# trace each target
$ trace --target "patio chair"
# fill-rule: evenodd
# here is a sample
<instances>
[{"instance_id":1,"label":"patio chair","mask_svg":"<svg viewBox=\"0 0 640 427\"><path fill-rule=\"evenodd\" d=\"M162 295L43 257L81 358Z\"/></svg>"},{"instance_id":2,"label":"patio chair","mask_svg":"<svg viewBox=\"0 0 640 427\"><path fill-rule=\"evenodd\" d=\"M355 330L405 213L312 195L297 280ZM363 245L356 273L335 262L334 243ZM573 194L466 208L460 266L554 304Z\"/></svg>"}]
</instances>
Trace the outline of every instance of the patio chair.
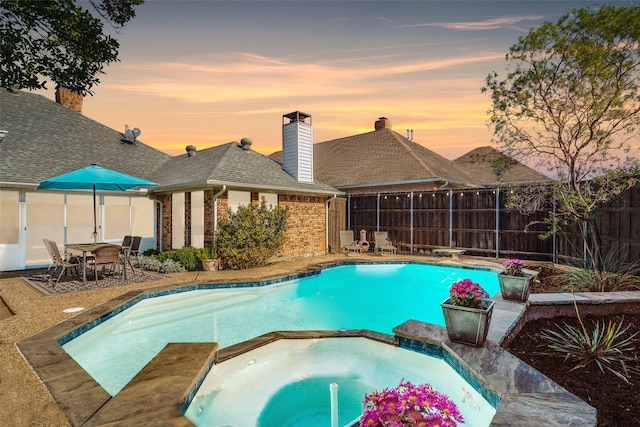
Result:
<instances>
[{"instance_id":1,"label":"patio chair","mask_svg":"<svg viewBox=\"0 0 640 427\"><path fill-rule=\"evenodd\" d=\"M70 257L67 259L63 258L55 241L51 241L47 240L49 248L55 262L56 266L52 273L55 273L55 270L60 266L61 270L55 281L51 283L55 287L58 283L65 272L68 274L68 269L73 268L75 272L76 277L78 277L78 268L81 264L77 257Z\"/></svg>"},{"instance_id":2,"label":"patio chair","mask_svg":"<svg viewBox=\"0 0 640 427\"><path fill-rule=\"evenodd\" d=\"M93 251L94 257L90 265L93 266L96 285L98 284L98 269L101 265L102 267L103 274L113 274L117 273L120 266L125 267L120 257L121 247L117 245L107 245L98 248Z\"/></svg>"},{"instance_id":3,"label":"patio chair","mask_svg":"<svg viewBox=\"0 0 640 427\"><path fill-rule=\"evenodd\" d=\"M388 232L374 232L375 243L375 247L374 252L383 255L385 254L385 251L387 251L391 254L396 254L397 249L388 238Z\"/></svg>"},{"instance_id":4,"label":"patio chair","mask_svg":"<svg viewBox=\"0 0 640 427\"><path fill-rule=\"evenodd\" d=\"M140 254L141 236L134 236L131 243L130 250L128 255L129 261L130 263L131 257L134 257L139 268L143 275L144 277L144 270L143 266L140 262L139 255ZM133 266L132 269L133 271Z\"/></svg>"},{"instance_id":5,"label":"patio chair","mask_svg":"<svg viewBox=\"0 0 640 427\"><path fill-rule=\"evenodd\" d=\"M50 263L45 274L44 275L45 278L49 278L53 272L57 267L55 256L48 240L49 239L43 238L43 242L46 249L51 259ZM53 271L50 270L53 268Z\"/></svg>"},{"instance_id":6,"label":"patio chair","mask_svg":"<svg viewBox=\"0 0 640 427\"><path fill-rule=\"evenodd\" d=\"M340 231L340 246L344 252L344 253L348 255L353 254L357 254L361 253L361 247L358 243L354 238L353 231L349 230L344 231Z\"/></svg>"}]
</instances>

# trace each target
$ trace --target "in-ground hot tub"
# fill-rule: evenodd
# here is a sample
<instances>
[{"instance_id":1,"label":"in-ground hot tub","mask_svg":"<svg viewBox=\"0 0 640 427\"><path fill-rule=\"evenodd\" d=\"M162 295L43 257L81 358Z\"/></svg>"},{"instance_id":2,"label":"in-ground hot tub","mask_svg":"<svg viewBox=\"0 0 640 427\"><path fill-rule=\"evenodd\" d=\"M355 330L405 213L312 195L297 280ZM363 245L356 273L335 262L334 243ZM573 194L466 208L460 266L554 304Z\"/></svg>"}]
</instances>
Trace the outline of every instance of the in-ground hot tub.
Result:
<instances>
[{"instance_id":1,"label":"in-ground hot tub","mask_svg":"<svg viewBox=\"0 0 640 427\"><path fill-rule=\"evenodd\" d=\"M397 386L402 379L418 384L429 383L435 389L448 395L455 402L465 419L465 426L488 426L495 413L495 408L452 368L441 359L365 338L352 338L343 337L316 339L282 339L214 365L199 388L185 414L196 426L255 426L260 427L329 426L331 418L330 383L338 383L338 426L345 426L360 416L365 393Z\"/></svg>"}]
</instances>

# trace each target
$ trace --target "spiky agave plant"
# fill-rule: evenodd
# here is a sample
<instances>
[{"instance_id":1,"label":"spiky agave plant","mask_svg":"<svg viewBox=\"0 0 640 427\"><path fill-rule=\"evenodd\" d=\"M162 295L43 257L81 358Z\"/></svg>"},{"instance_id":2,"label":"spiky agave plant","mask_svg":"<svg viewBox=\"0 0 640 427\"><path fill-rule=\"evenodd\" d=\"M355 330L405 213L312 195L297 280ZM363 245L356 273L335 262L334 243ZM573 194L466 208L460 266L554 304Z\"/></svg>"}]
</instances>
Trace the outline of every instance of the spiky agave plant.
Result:
<instances>
[{"instance_id":1,"label":"spiky agave plant","mask_svg":"<svg viewBox=\"0 0 640 427\"><path fill-rule=\"evenodd\" d=\"M640 374L640 368L636 366L629 366L629 363L638 363L638 359L632 355L635 348L636 337L640 331L624 337L631 325L623 327L624 317L619 323L611 321L607 323L600 321L596 322L592 334L589 334L580 316L576 302L574 297L574 306L581 329L565 324L563 329L559 325L560 331L546 329L541 333L541 337L549 342L548 347L552 350L565 355L565 361L570 360L577 362L571 371L585 367L593 362L602 372L609 371L626 382L630 383L629 377L632 373Z\"/></svg>"}]
</instances>

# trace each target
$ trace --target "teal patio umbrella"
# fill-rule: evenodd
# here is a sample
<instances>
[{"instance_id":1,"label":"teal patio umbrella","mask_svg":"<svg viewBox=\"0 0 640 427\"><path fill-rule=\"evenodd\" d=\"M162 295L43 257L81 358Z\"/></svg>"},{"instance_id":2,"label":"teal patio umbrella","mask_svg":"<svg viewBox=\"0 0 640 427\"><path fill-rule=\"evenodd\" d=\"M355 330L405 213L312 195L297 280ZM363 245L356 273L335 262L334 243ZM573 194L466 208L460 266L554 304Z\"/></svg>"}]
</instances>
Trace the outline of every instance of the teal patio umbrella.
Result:
<instances>
[{"instance_id":1,"label":"teal patio umbrella","mask_svg":"<svg viewBox=\"0 0 640 427\"><path fill-rule=\"evenodd\" d=\"M93 190L93 210L94 228L93 232L94 242L96 242L97 238L96 199L96 190L111 191L123 191L135 187L140 187L157 186L158 184L141 178L91 164L92 165L79 169L41 181L36 190L47 189L70 190Z\"/></svg>"}]
</instances>

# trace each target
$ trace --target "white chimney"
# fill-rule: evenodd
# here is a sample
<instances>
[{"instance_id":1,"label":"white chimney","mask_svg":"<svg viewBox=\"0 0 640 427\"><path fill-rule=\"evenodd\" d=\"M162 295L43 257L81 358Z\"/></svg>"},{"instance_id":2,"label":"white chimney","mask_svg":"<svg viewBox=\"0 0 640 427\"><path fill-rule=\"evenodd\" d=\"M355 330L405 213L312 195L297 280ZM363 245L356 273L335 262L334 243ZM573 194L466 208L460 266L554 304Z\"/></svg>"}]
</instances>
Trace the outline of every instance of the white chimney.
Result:
<instances>
[{"instance_id":1,"label":"white chimney","mask_svg":"<svg viewBox=\"0 0 640 427\"><path fill-rule=\"evenodd\" d=\"M282 136L283 145L282 154L282 166L284 170L300 182L313 182L313 130L311 122L311 116L300 111L296 111L291 113L283 115Z\"/></svg>"}]
</instances>

